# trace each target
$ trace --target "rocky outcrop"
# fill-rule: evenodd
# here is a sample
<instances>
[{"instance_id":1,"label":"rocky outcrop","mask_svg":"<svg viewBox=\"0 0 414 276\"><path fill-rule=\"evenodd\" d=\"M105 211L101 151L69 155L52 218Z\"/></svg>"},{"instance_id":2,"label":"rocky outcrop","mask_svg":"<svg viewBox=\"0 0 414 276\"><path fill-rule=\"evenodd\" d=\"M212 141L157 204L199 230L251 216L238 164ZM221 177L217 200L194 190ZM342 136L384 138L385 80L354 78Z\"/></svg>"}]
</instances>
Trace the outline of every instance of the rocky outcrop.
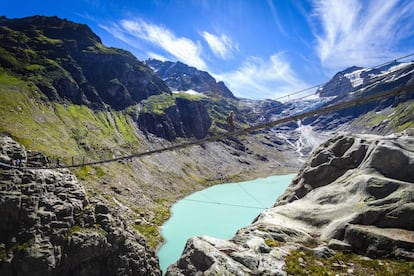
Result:
<instances>
[{"instance_id":1,"label":"rocky outcrop","mask_svg":"<svg viewBox=\"0 0 414 276\"><path fill-rule=\"evenodd\" d=\"M373 258L402 258L414 261L414 130L409 130L402 134L384 137L371 135L341 134L321 145L311 156L287 190L277 201L274 207L263 212L252 225L242 229L230 240L226 241L205 237L196 237L189 240L180 259L168 269L167 275L220 275L285 275L285 258L291 250L311 250L315 256L330 257L337 249L346 252L350 251Z\"/></svg>"},{"instance_id":2,"label":"rocky outcrop","mask_svg":"<svg viewBox=\"0 0 414 276\"><path fill-rule=\"evenodd\" d=\"M141 130L147 133L151 133L159 137L172 141L179 137L188 137L186 138L194 137L198 139L205 138L212 123L212 121L202 101L196 100L190 100L183 98L175 98L175 105L171 106L164 110L160 115L152 112L143 112L138 115L137 122L138 125Z\"/></svg>"},{"instance_id":3,"label":"rocky outcrop","mask_svg":"<svg viewBox=\"0 0 414 276\"><path fill-rule=\"evenodd\" d=\"M149 248L144 238L127 226L125 221L117 214L111 211L105 204L95 201L90 201L75 176L66 169L53 170L49 169L33 170L26 169L18 170L3 166L0 170L0 216L2 220L0 227L0 275L161 275L157 259L153 250ZM26 153L25 149L8 137L0 137L0 163L10 163L16 158L23 158L30 166L32 162L41 162L46 158L41 158L40 154Z\"/></svg>"}]
</instances>

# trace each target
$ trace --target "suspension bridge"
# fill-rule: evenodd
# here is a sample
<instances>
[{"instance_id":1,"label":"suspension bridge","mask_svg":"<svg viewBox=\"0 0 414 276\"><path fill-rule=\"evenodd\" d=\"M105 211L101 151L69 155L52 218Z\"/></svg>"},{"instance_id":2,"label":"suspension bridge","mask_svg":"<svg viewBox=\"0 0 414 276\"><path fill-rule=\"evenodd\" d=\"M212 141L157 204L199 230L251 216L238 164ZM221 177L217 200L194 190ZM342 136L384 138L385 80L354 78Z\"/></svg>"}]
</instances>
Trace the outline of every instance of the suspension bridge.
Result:
<instances>
[{"instance_id":1,"label":"suspension bridge","mask_svg":"<svg viewBox=\"0 0 414 276\"><path fill-rule=\"evenodd\" d=\"M241 129L235 131L203 138L198 140L185 142L157 149L133 153L117 157L90 161L86 162L84 158L78 163L72 162L72 164L57 164L54 166L43 167L27 166L18 166L4 163L0 163L0 166L7 168L11 168L25 170L50 169L63 168L77 168L85 166L96 165L144 157L169 151L174 151L197 145L202 145L206 143L213 142L233 137L245 135L259 130L271 128L288 122L295 121L322 115L345 109L351 107L377 101L391 97L410 93L414 93L414 83L367 96L365 96L331 105L306 112L289 116Z\"/></svg>"}]
</instances>

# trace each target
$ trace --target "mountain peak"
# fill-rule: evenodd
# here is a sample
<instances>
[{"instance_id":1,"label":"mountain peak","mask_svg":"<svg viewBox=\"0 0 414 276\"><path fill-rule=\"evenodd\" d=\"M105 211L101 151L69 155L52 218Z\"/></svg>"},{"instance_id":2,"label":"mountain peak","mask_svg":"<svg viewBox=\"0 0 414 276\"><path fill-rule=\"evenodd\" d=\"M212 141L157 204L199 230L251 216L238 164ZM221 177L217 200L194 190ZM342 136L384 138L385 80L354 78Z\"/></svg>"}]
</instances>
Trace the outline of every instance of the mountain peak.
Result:
<instances>
[{"instance_id":1,"label":"mountain peak","mask_svg":"<svg viewBox=\"0 0 414 276\"><path fill-rule=\"evenodd\" d=\"M31 81L52 101L63 101L68 100L76 104L82 104L97 108L103 108L106 104L116 109L121 109L133 105L150 96L169 91L168 87L149 68L130 53L124 50L106 47L101 43L101 39L86 25L76 23L56 17L34 16L20 19L8 19L4 17L0 18L0 65L13 75L17 75L21 79Z\"/></svg>"},{"instance_id":2,"label":"mountain peak","mask_svg":"<svg viewBox=\"0 0 414 276\"><path fill-rule=\"evenodd\" d=\"M172 90L181 91L193 90L213 97L220 96L228 98L236 98L233 94L222 81L217 82L208 72L202 71L194 67L185 64L179 61L175 62L169 61L162 61L154 59L149 59L144 62L155 71L166 83Z\"/></svg>"},{"instance_id":3,"label":"mountain peak","mask_svg":"<svg viewBox=\"0 0 414 276\"><path fill-rule=\"evenodd\" d=\"M5 17L0 18L0 22L1 24L23 32L39 31L47 37L58 39L67 39L65 40L73 39L77 40L81 38L84 42L88 42L88 44L102 43L100 38L85 24L81 24L70 21L66 19L62 19L56 16L44 16L37 15L29 17L14 19L8 19Z\"/></svg>"}]
</instances>

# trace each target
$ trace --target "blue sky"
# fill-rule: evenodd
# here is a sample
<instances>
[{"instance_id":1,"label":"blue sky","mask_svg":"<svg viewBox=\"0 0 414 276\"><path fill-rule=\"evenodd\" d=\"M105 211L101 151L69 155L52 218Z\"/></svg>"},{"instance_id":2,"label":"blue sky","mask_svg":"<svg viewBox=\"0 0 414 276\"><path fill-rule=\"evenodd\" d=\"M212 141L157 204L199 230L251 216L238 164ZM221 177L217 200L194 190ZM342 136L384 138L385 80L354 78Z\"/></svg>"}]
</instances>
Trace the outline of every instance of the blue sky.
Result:
<instances>
[{"instance_id":1,"label":"blue sky","mask_svg":"<svg viewBox=\"0 0 414 276\"><path fill-rule=\"evenodd\" d=\"M218 80L223 80L236 96L255 99L274 98L328 81L335 73L353 65L362 66L374 66L401 56L414 53L414 1L380 0L310 0L306 1L270 0L118 0L61 0L0 0L1 15L11 18L39 15L57 16L88 25L100 37L106 46L119 47L130 51L141 60L152 58L164 60L179 61L209 72Z\"/></svg>"}]
</instances>

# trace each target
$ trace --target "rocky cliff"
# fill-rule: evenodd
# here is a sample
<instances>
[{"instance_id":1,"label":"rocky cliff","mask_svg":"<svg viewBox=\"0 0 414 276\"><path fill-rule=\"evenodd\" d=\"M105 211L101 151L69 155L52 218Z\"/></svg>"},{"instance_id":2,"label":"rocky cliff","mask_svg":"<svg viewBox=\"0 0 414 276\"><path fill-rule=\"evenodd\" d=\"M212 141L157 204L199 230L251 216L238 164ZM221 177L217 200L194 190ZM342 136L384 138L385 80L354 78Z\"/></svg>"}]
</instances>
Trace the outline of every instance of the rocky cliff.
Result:
<instances>
[{"instance_id":1,"label":"rocky cliff","mask_svg":"<svg viewBox=\"0 0 414 276\"><path fill-rule=\"evenodd\" d=\"M194 137L198 139L206 137L212 122L204 102L202 98L191 98L177 97L166 95L161 95L161 97L152 97L143 102L144 108L138 114L136 120L139 127L144 133L151 133L159 137L172 141L179 137L183 137L187 138Z\"/></svg>"},{"instance_id":2,"label":"rocky cliff","mask_svg":"<svg viewBox=\"0 0 414 276\"><path fill-rule=\"evenodd\" d=\"M208 237L195 237L189 240L180 259L168 269L167 275L282 275L300 273L313 274L312 264L317 265L319 276L329 266L336 272L371 274L366 267L360 269L354 262L376 258L405 259L403 275L414 273L414 129L401 134L383 137L371 135L341 134L321 145L311 156L286 191L277 201L274 207L265 211L249 226L239 230L231 240L226 241ZM355 252L360 257L348 257L346 262L341 261L339 252ZM381 261L373 264L388 271L392 275L396 275L388 265ZM297 267L291 265L296 261Z\"/></svg>"},{"instance_id":3,"label":"rocky cliff","mask_svg":"<svg viewBox=\"0 0 414 276\"><path fill-rule=\"evenodd\" d=\"M161 275L157 259L153 250L149 248L144 238L128 226L123 218L109 209L106 205L98 201L90 201L75 176L66 169L52 170L48 169L34 170L25 169L21 170L13 169L3 165L0 169L0 216L2 220L0 227L0 275ZM29 165L45 165L45 157L40 153L26 152L24 148L8 137L0 137L0 162L8 164L19 158Z\"/></svg>"}]
</instances>

